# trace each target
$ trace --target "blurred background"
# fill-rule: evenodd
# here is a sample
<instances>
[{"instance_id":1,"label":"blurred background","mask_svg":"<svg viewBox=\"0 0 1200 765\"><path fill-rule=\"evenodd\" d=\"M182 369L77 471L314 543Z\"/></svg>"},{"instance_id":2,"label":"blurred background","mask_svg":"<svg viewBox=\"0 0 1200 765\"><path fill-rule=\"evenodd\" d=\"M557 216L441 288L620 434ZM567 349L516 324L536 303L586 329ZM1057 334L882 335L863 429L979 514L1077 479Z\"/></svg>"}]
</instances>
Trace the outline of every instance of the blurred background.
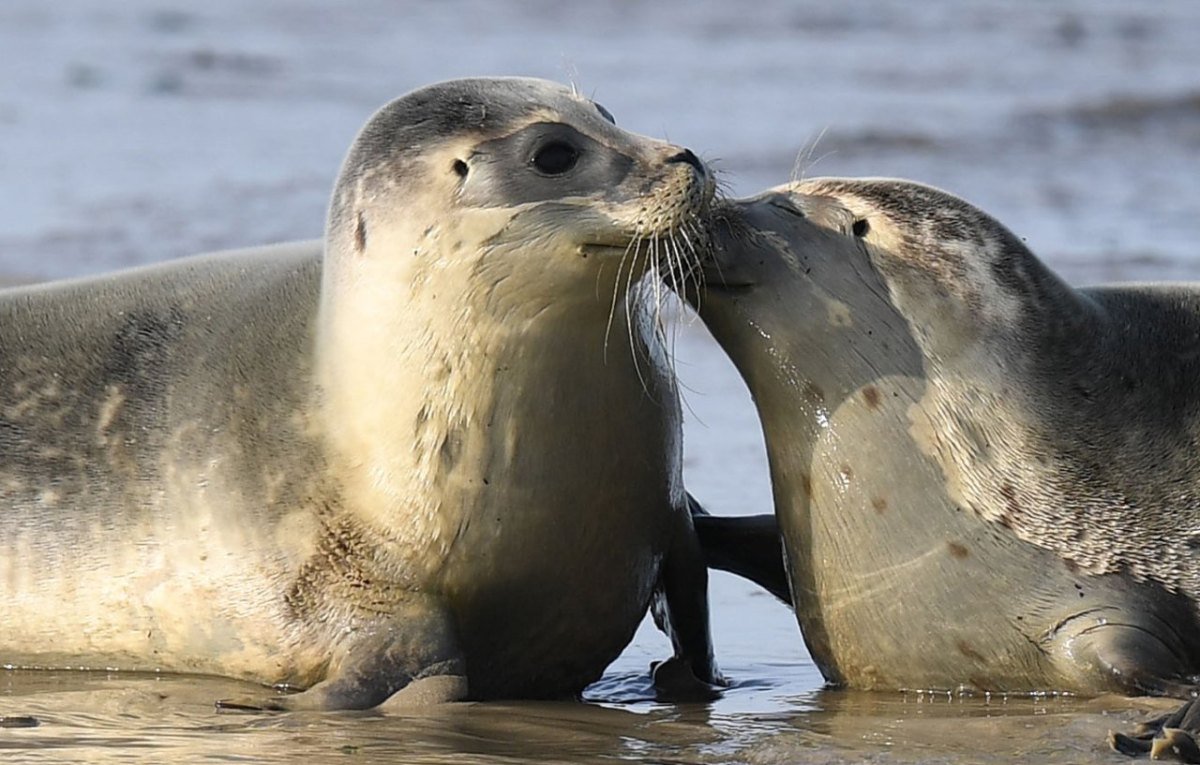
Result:
<instances>
[{"instance_id":1,"label":"blurred background","mask_svg":"<svg viewBox=\"0 0 1200 765\"><path fill-rule=\"evenodd\" d=\"M568 3L549 0L359 0L347 4L316 0L2 0L0 18L0 278L33 280L94 273L208 250L320 236L330 190L344 151L370 112L395 96L432 81L470 75L532 75L571 83L606 106L625 128L687 145L718 168L730 192L744 196L803 175L905 176L946 188L993 213L1072 283L1200 277L1200 3L1189 0L1131 3L1124 0L925 0L919 3L677 0ZM687 485L716 513L769 512L770 492L759 428L748 396L730 365L694 322L682 325L677 353L686 396ZM723 667L740 684L713 709L729 715L811 708L822 680L808 661L790 612L741 582L719 575L713 578L715 633ZM645 700L645 663L664 654L663 638L647 628L590 697L608 702Z\"/></svg>"},{"instance_id":2,"label":"blurred background","mask_svg":"<svg viewBox=\"0 0 1200 765\"><path fill-rule=\"evenodd\" d=\"M945 187L993 212L1072 279L1189 277L1200 231L1200 4L1183 0L1139 4L1106 0L1043 2L928 0L920 3L842 2L560 2L553 0L358 0L350 5L319 0L122 0L4 0L0 7L0 272L42 277L92 272L209 249L320 235L329 190L343 153L366 116L390 98L431 81L469 75L520 74L572 82L608 107L628 129L685 144L717 165L736 194L749 194L801 174L905 175Z\"/></svg>"}]
</instances>

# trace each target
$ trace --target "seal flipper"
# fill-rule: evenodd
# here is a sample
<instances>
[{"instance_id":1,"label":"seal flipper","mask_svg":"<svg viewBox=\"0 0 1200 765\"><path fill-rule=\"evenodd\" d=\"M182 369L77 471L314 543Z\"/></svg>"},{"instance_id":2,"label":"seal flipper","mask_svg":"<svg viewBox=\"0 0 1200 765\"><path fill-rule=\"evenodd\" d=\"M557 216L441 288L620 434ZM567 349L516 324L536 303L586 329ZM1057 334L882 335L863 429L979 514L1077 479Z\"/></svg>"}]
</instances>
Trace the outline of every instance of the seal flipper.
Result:
<instances>
[{"instance_id":1,"label":"seal flipper","mask_svg":"<svg viewBox=\"0 0 1200 765\"><path fill-rule=\"evenodd\" d=\"M1133 736L1109 731L1108 743L1114 750L1129 755L1150 754L1152 759L1171 759L1191 763L1200 763L1200 706L1196 698L1200 693L1195 677L1188 675L1196 663L1195 624L1186 603L1143 585L1134 593L1137 608L1111 600L1099 608L1086 604L1074 614L1058 623L1053 631L1053 638L1043 644L1060 660L1065 671L1075 670L1087 675L1109 678L1109 690L1135 695L1165 696L1190 700L1174 712L1139 725Z\"/></svg>"},{"instance_id":2,"label":"seal flipper","mask_svg":"<svg viewBox=\"0 0 1200 765\"><path fill-rule=\"evenodd\" d=\"M652 665L653 679L660 699L672 701L711 700L719 695L717 688L727 685L715 662L709 625L707 569L702 551L692 524L692 518L705 513L696 500L687 495L689 514L679 514L681 521L678 532L664 561L652 602L652 614L656 624L671 640L675 655L669 660Z\"/></svg>"},{"instance_id":3,"label":"seal flipper","mask_svg":"<svg viewBox=\"0 0 1200 765\"><path fill-rule=\"evenodd\" d=\"M467 696L466 663L457 646L450 618L439 606L432 609L406 609L405 617L359 628L354 641L333 657L325 679L301 693L255 699L228 699L215 702L219 710L267 710L271 711L369 709L395 698L395 705L431 704L462 700Z\"/></svg>"},{"instance_id":4,"label":"seal flipper","mask_svg":"<svg viewBox=\"0 0 1200 765\"><path fill-rule=\"evenodd\" d=\"M1150 753L1151 759L1172 759L1187 763L1200 763L1200 700L1193 698L1174 712L1139 725L1133 736L1111 731L1108 735L1109 744L1116 751L1133 756Z\"/></svg>"},{"instance_id":5,"label":"seal flipper","mask_svg":"<svg viewBox=\"0 0 1200 765\"><path fill-rule=\"evenodd\" d=\"M790 581L784 562L784 549L775 515L731 517L710 516L702 511L693 515L693 522L708 566L744 577L756 583L787 604L792 605Z\"/></svg>"}]
</instances>

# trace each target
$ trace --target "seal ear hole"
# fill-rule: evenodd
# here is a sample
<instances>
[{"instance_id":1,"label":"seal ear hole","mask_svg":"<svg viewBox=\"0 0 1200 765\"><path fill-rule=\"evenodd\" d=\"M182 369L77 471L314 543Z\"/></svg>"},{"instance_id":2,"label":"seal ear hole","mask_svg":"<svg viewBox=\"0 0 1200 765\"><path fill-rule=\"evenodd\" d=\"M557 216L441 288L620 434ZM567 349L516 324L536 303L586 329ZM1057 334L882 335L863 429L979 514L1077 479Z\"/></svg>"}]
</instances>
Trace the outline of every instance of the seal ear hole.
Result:
<instances>
[{"instance_id":1,"label":"seal ear hole","mask_svg":"<svg viewBox=\"0 0 1200 765\"><path fill-rule=\"evenodd\" d=\"M538 149L532 159L532 163L536 170L545 175L561 175L571 170L577 162L580 153L573 145L561 140L556 140L548 143Z\"/></svg>"},{"instance_id":2,"label":"seal ear hole","mask_svg":"<svg viewBox=\"0 0 1200 765\"><path fill-rule=\"evenodd\" d=\"M605 120L614 125L616 124L614 116L605 107L598 103L593 102L598 111Z\"/></svg>"},{"instance_id":3,"label":"seal ear hole","mask_svg":"<svg viewBox=\"0 0 1200 765\"><path fill-rule=\"evenodd\" d=\"M460 159L456 159L453 164L453 170L460 178L464 178L467 176L469 169L467 164Z\"/></svg>"},{"instance_id":4,"label":"seal ear hole","mask_svg":"<svg viewBox=\"0 0 1200 765\"><path fill-rule=\"evenodd\" d=\"M865 219L856 219L852 225L852 232L857 237L864 237L870 230L869 222Z\"/></svg>"}]
</instances>

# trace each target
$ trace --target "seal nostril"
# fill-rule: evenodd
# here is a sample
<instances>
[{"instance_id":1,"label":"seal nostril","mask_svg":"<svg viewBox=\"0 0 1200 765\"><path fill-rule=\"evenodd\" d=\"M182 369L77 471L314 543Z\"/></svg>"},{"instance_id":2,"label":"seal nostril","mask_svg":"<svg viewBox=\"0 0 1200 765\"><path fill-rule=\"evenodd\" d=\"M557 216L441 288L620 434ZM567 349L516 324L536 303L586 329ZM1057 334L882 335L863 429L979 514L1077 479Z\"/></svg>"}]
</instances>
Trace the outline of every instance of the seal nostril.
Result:
<instances>
[{"instance_id":1,"label":"seal nostril","mask_svg":"<svg viewBox=\"0 0 1200 765\"><path fill-rule=\"evenodd\" d=\"M665 161L668 163L686 163L690 165L700 173L705 174L706 170L700 159L689 149L685 149L680 152L670 157Z\"/></svg>"}]
</instances>

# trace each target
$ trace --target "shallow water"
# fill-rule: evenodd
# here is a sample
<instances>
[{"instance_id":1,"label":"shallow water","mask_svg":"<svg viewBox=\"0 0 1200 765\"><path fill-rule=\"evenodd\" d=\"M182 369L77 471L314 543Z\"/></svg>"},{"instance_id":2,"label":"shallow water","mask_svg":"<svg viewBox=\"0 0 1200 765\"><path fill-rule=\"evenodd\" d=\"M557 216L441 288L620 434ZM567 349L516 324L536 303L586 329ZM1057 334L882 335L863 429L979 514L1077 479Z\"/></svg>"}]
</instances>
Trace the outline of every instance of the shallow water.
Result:
<instances>
[{"instance_id":1,"label":"shallow water","mask_svg":"<svg viewBox=\"0 0 1200 765\"><path fill-rule=\"evenodd\" d=\"M940 185L985 206L1073 282L1197 278L1200 210L1200 5L1184 0L1136 6L1114 0L1041 2L927 0L921 4L756 2L753 7L719 2L596 3L360 0L352 8L313 0L207 1L5 0L0 9L0 271L9 278L52 278L100 271L213 249L320 235L329 186L353 133L375 107L404 90L438 79L475 74L525 74L574 81L631 129L685 143L717 165L733 193L748 194L800 174L900 175ZM231 683L214 679L30 673L0 673L0 715L34 715L43 723L34 729L0 728L0 757L6 762L250 761L533 762L1122 762L1103 746L1104 731L1147 715L1145 702L977 698L824 692L789 612L766 595L719 573L713 581L714 634L722 667L736 684L713 705L674 707L652 703L644 668L666 652L666 641L648 626L587 696L590 703L457 705L418 714L236 715L214 713L212 699L236 694ZM686 390L687 485L714 513L763 513L771 505L763 445L747 392L701 328L685 323L678 333L677 365Z\"/></svg>"},{"instance_id":2,"label":"shallow water","mask_svg":"<svg viewBox=\"0 0 1200 765\"><path fill-rule=\"evenodd\" d=\"M485 763L601 763L617 761L668 763L828 763L854 761L891 763L1076 762L1122 761L1099 746L1110 727L1127 728L1133 720L1165 703L1131 702L1124 699L947 698L940 696L812 690L780 698L774 712L730 711L724 704L672 706L641 702L575 704L521 702L455 705L404 712L291 713L269 715L213 712L211 699L246 692L244 684L207 678L39 672L8 674L1 685L1 706L41 720L39 727L0 730L0 757L5 762L224 762Z\"/></svg>"}]
</instances>

